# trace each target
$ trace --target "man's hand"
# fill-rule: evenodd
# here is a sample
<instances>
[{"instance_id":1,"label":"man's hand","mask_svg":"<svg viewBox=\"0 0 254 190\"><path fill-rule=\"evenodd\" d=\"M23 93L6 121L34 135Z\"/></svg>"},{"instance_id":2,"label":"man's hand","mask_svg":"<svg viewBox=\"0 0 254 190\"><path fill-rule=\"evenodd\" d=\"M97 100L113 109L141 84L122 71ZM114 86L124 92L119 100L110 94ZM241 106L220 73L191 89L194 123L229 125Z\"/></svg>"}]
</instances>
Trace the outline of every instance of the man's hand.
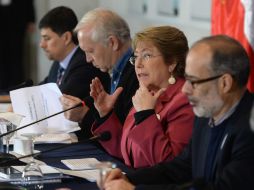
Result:
<instances>
[{"instance_id":1,"label":"man's hand","mask_svg":"<svg viewBox=\"0 0 254 190\"><path fill-rule=\"evenodd\" d=\"M101 118L102 117L103 117L109 113L113 108L118 97L122 91L124 89L121 87L117 88L115 92L111 95L108 94L104 89L99 79L96 77L97 78L93 79L91 84L90 85L90 95L93 97L94 101L95 108L96 108Z\"/></svg>"},{"instance_id":2,"label":"man's hand","mask_svg":"<svg viewBox=\"0 0 254 190\"><path fill-rule=\"evenodd\" d=\"M85 116L89 109L87 106L85 106L81 107L75 108L66 112L64 112L66 119L73 121L78 122L82 121L83 117ZM80 103L82 101L78 98L73 96L63 94L63 95L64 96L60 97L60 101L62 105L64 110L72 107Z\"/></svg>"},{"instance_id":3,"label":"man's hand","mask_svg":"<svg viewBox=\"0 0 254 190\"><path fill-rule=\"evenodd\" d=\"M111 190L120 190L118 189L125 190L134 190L135 188L128 180L124 174L123 174L121 170L117 168L110 171L103 177L102 181L97 181L97 184L100 189Z\"/></svg>"},{"instance_id":4,"label":"man's hand","mask_svg":"<svg viewBox=\"0 0 254 190\"><path fill-rule=\"evenodd\" d=\"M135 188L136 187L129 182L125 180L121 179L116 179L118 180L113 180L107 183L105 183L104 188L106 190L134 190Z\"/></svg>"}]
</instances>

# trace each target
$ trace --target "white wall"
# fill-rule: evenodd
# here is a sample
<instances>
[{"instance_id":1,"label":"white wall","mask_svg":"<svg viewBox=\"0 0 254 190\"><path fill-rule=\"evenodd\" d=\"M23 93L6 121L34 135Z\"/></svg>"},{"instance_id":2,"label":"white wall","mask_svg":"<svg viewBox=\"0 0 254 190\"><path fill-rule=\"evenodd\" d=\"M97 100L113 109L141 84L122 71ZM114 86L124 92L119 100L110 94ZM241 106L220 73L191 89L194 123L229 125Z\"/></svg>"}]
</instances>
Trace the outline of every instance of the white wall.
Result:
<instances>
[{"instance_id":1,"label":"white wall","mask_svg":"<svg viewBox=\"0 0 254 190\"><path fill-rule=\"evenodd\" d=\"M124 18L130 25L132 36L138 31L148 26L165 25L172 25L177 27L184 31L189 41L190 46L195 41L210 34L210 4L211 0L42 0L35 0L37 12L37 18L38 20L50 9L57 6L63 5L71 7L77 14L78 18L82 17L84 13L91 9L98 7L104 7L115 11ZM39 42L39 32L38 30L33 40L37 50L37 80L39 81L43 79L47 74L51 65L51 63L46 57L42 51L38 46ZM167 6L176 3L179 7L179 15L175 16L158 13L158 9L165 12ZM146 5L147 9L146 13L143 12L144 4ZM169 6L169 12L173 11Z\"/></svg>"},{"instance_id":2,"label":"white wall","mask_svg":"<svg viewBox=\"0 0 254 190\"><path fill-rule=\"evenodd\" d=\"M111 9L115 11L126 19L130 26L132 35L138 31L148 26L168 25L172 25L177 27L184 31L189 41L190 45L195 41L201 38L210 34L210 0L178 0L179 7L179 14L177 17L172 15L164 15L157 12L161 7L170 5L170 2L173 5L177 0L100 0L100 6L106 7ZM146 4L147 8L147 12L143 14L143 5ZM167 5L162 5L157 3L164 3ZM201 10L198 14L197 10Z\"/></svg>"}]
</instances>

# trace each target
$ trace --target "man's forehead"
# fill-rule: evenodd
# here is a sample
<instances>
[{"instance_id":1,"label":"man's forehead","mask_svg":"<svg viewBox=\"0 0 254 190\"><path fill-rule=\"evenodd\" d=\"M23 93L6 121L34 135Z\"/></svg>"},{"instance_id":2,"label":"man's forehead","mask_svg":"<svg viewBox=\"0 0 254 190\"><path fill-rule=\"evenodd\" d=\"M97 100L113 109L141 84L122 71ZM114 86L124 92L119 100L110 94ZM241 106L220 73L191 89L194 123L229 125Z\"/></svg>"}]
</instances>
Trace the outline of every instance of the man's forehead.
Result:
<instances>
[{"instance_id":1,"label":"man's forehead","mask_svg":"<svg viewBox=\"0 0 254 190\"><path fill-rule=\"evenodd\" d=\"M206 45L200 44L201 45L197 45L190 49L186 59L186 66L185 70L186 74L196 76L198 73L198 76L202 75L203 71L205 75L205 73L209 72L210 68L211 68L210 65L212 57L212 53L210 47Z\"/></svg>"}]
</instances>

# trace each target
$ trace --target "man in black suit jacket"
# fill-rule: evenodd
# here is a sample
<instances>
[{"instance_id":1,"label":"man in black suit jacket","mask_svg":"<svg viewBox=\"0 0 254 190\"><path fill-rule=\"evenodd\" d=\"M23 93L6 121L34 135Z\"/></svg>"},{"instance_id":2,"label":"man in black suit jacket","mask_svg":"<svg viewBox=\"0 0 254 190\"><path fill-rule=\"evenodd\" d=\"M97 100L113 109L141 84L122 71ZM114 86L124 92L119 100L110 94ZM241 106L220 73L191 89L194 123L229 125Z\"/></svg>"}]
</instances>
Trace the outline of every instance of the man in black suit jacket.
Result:
<instances>
[{"instance_id":1,"label":"man in black suit jacket","mask_svg":"<svg viewBox=\"0 0 254 190\"><path fill-rule=\"evenodd\" d=\"M182 91L187 95L197 117L195 121L195 126L191 142L181 155L172 161L167 163L162 163L153 167L139 170L131 174L123 175L119 169L114 170L105 176L103 189L108 190L124 189L125 190L148 190L152 189L161 190L177 190L181 189L196 190L202 189L227 190L237 190L242 189L249 190L254 189L254 134L250 126L250 120L253 104L254 97L246 90L246 86L250 70L248 56L243 47L236 41L229 37L220 35L220 36L207 37L195 43L190 50L187 56L185 72L186 81Z\"/></svg>"},{"instance_id":2,"label":"man in black suit jacket","mask_svg":"<svg viewBox=\"0 0 254 190\"><path fill-rule=\"evenodd\" d=\"M97 8L86 13L78 24L75 30L77 32L79 44L81 48L86 54L87 61L92 62L94 66L95 66L101 70L107 72L111 75L111 84L109 85L110 93L114 93L118 87L123 87L123 91L118 98L114 108L119 120L123 123L132 105L132 97L135 93L138 87L138 83L134 68L134 66L128 61L133 52L131 46L130 30L126 22L118 15L110 10ZM66 118L75 121L81 121L86 114L91 114L98 116L97 112L94 108L92 103L90 105L77 109L73 109L65 114ZM64 96L60 99L65 109L66 109L80 102L81 100L72 96ZM82 130L90 131L90 126L84 126Z\"/></svg>"},{"instance_id":3,"label":"man in black suit jacket","mask_svg":"<svg viewBox=\"0 0 254 190\"><path fill-rule=\"evenodd\" d=\"M53 82L58 84L60 89L64 94L69 94L81 98L81 99L89 95L90 89L90 84L93 78L98 77L102 81L105 88L109 85L110 79L108 73L101 71L95 67L90 63L86 62L86 57L84 52L76 45L77 41L76 37L73 33L73 30L77 24L77 18L75 14L71 9L67 7L61 6L62 7L57 7L51 10L40 20L39 25L41 37L40 46L45 52L48 58L54 61L48 75L40 84L44 84L46 83ZM84 124L89 126L93 123L93 118L91 115L87 115L84 119Z\"/></svg>"},{"instance_id":4,"label":"man in black suit jacket","mask_svg":"<svg viewBox=\"0 0 254 190\"><path fill-rule=\"evenodd\" d=\"M40 84L52 82L58 83L60 90L64 93L83 98L89 95L90 87L90 83L94 77L99 77L103 81L105 86L107 86L109 82L109 77L107 73L103 72L96 68L90 63L86 62L86 57L84 52L76 45L77 41L72 31L75 27L77 23L77 18L74 12L69 8L61 6L62 7L57 7L49 11L40 21L39 26L41 33L41 40L40 45L44 50L49 59L54 61L48 75ZM64 69L60 82L57 78L59 70L62 66Z\"/></svg>"}]
</instances>

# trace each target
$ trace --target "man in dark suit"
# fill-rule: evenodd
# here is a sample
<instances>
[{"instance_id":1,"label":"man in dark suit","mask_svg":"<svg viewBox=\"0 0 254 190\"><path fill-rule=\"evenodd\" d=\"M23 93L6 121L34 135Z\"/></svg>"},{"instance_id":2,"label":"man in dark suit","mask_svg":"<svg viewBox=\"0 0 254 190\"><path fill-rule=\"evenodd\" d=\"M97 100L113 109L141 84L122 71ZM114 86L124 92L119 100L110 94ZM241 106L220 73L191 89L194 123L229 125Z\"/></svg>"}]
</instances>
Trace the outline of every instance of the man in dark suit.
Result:
<instances>
[{"instance_id":1,"label":"man in dark suit","mask_svg":"<svg viewBox=\"0 0 254 190\"><path fill-rule=\"evenodd\" d=\"M129 61L129 59L132 54L130 31L127 23L118 15L110 10L97 8L86 13L78 24L75 30L77 32L79 44L81 48L86 54L87 61L92 62L94 66L98 68L102 71L107 72L111 75L111 84L109 85L110 93L114 93L118 87L123 87L123 91L118 98L114 108L115 112L122 123L123 123L132 105L132 97L135 93L138 87L138 83L134 68ZM79 109L74 109L69 112L66 112L66 117L73 121L82 121L83 117L87 114L93 113L93 115L98 116L98 115L91 103L90 106L86 106ZM80 99L72 96L63 96L61 99L63 107L66 109L80 102ZM82 128L87 131L91 131L87 125Z\"/></svg>"},{"instance_id":2,"label":"man in dark suit","mask_svg":"<svg viewBox=\"0 0 254 190\"><path fill-rule=\"evenodd\" d=\"M243 47L235 40L226 36L220 35L202 39L194 44L188 53L187 58L185 72L186 81L182 91L187 95L197 117L195 121L195 126L191 142L182 154L172 161L167 163L162 163L154 167L139 170L131 174L123 175L119 169L114 170L107 174L104 179L104 190L110 190L122 189L127 190L148 190L152 189L175 190L183 189L194 190L204 189L225 190L237 190L242 189L249 190L254 189L254 134L250 128L250 115L252 111L253 103L253 95L248 92L246 86L250 70L248 56Z\"/></svg>"},{"instance_id":3,"label":"man in dark suit","mask_svg":"<svg viewBox=\"0 0 254 190\"><path fill-rule=\"evenodd\" d=\"M25 36L26 32L33 33L35 28L34 24L35 20L35 12L34 7L33 0L0 0L0 25L1 23L0 37L0 90L5 93L9 93L8 89L21 83L24 81L25 67L23 63L23 52L24 48Z\"/></svg>"},{"instance_id":4,"label":"man in dark suit","mask_svg":"<svg viewBox=\"0 0 254 190\"><path fill-rule=\"evenodd\" d=\"M40 46L45 52L48 58L54 61L48 75L40 84L43 84L51 82L57 83L62 93L69 94L81 98L88 96L90 91L90 84L93 78L98 77L102 81L106 89L110 81L110 78L108 74L99 70L90 63L86 62L86 57L84 52L76 45L77 41L76 37L73 33L73 30L77 24L77 18L74 12L70 8L61 6L62 7L57 7L51 10L40 20L39 25L41 37ZM84 120L86 125L91 125L92 121L93 121L92 116L86 116Z\"/></svg>"}]
</instances>

